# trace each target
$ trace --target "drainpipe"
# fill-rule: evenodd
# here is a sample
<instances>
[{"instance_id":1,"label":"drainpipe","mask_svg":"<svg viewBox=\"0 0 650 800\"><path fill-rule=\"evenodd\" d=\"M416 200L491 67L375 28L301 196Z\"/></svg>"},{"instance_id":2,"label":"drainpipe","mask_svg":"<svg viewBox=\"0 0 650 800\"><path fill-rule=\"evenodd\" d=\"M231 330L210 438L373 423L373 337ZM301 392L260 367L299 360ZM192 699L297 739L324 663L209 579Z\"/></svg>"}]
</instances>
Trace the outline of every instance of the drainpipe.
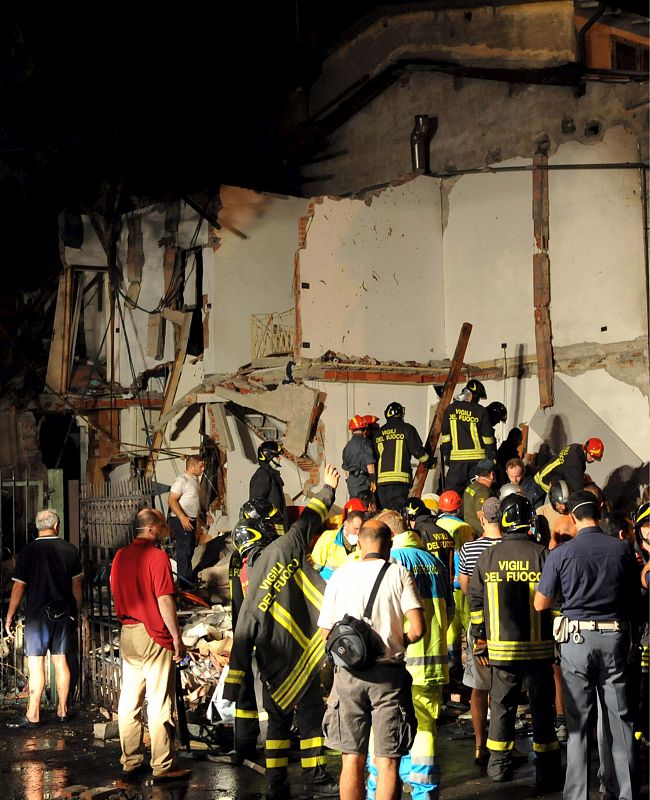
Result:
<instances>
[{"instance_id":1,"label":"drainpipe","mask_svg":"<svg viewBox=\"0 0 650 800\"><path fill-rule=\"evenodd\" d=\"M586 68L587 64L586 37L587 32L591 29L604 13L606 6L606 4L601 0L596 11L592 17L583 25L578 34L578 51L579 63Z\"/></svg>"}]
</instances>

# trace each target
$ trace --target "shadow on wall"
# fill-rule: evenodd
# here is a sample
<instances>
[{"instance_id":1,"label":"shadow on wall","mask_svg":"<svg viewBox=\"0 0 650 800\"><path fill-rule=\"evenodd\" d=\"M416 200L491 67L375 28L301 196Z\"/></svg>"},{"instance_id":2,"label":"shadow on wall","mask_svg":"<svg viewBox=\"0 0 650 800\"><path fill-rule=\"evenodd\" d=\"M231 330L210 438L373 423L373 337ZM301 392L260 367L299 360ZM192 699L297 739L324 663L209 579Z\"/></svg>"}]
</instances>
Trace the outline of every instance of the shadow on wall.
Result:
<instances>
[{"instance_id":1,"label":"shadow on wall","mask_svg":"<svg viewBox=\"0 0 650 800\"><path fill-rule=\"evenodd\" d=\"M633 513L639 505L642 499L643 490L650 485L650 474L649 463L647 462L639 466L635 467L624 465L617 468L610 474L603 489L605 495L610 501L613 508L629 513Z\"/></svg>"}]
</instances>

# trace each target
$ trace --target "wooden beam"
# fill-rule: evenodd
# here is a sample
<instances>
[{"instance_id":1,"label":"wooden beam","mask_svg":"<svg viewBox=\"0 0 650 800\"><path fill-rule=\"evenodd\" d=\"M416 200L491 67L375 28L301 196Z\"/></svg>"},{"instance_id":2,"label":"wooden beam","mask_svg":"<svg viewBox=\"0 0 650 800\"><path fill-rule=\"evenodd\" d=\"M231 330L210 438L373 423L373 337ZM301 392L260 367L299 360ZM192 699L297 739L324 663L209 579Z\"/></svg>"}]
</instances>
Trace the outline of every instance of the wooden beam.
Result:
<instances>
[{"instance_id":1,"label":"wooden beam","mask_svg":"<svg viewBox=\"0 0 650 800\"><path fill-rule=\"evenodd\" d=\"M461 376L464 359L473 325L465 321L462 326L449 372L446 379L441 397L431 424L426 443L430 453L434 454L440 436L444 414L453 397L454 390ZM417 468L410 494L415 497L420 497L424 486L428 469L423 464L419 464Z\"/></svg>"},{"instance_id":2,"label":"wooden beam","mask_svg":"<svg viewBox=\"0 0 650 800\"><path fill-rule=\"evenodd\" d=\"M192 312L186 312L184 321L178 338L179 346L174 363L165 390L161 416L165 414L173 405L182 372L186 354L186 350L191 324ZM164 427L156 430L152 444L152 450L150 454L146 472L147 476L153 475L156 461L164 439Z\"/></svg>"},{"instance_id":3,"label":"wooden beam","mask_svg":"<svg viewBox=\"0 0 650 800\"><path fill-rule=\"evenodd\" d=\"M73 279L73 270L65 269L59 280L52 342L49 351L46 384L49 389L60 394L67 392L70 380L71 348L71 334Z\"/></svg>"},{"instance_id":4,"label":"wooden beam","mask_svg":"<svg viewBox=\"0 0 650 800\"><path fill-rule=\"evenodd\" d=\"M549 233L548 138L542 138L537 145L537 151L534 156L532 177L533 183L533 201L532 208L536 251L533 256L533 279L535 332L540 404L541 408L553 407L554 401L554 391L553 387L554 371L550 309L551 296L550 287L550 261L548 253Z\"/></svg>"}]
</instances>

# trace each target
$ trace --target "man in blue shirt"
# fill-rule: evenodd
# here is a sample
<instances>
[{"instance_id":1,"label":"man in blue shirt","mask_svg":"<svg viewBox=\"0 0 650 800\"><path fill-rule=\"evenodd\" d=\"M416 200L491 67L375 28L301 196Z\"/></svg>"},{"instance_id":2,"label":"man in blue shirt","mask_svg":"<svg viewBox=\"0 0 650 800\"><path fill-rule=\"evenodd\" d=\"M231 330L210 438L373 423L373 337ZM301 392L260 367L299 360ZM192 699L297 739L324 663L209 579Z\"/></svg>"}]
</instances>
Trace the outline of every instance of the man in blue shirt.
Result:
<instances>
[{"instance_id":1,"label":"man in blue shirt","mask_svg":"<svg viewBox=\"0 0 650 800\"><path fill-rule=\"evenodd\" d=\"M586 800L589 796L589 756L588 751L590 716L598 699L602 706L602 723L604 736L611 745L611 767L617 784L617 797L632 800L638 792L635 770L633 727L633 710L630 703L627 656L630 650L631 623L639 597L638 569L628 543L610 537L598 527L600 512L598 501L590 492L578 491L569 496L569 511L578 531L575 538L552 551L545 563L534 601L537 611L553 607L556 598L561 598L562 613L568 620L568 632L561 640L561 665L568 734L566 779L563 794L564 800Z\"/></svg>"}]
</instances>

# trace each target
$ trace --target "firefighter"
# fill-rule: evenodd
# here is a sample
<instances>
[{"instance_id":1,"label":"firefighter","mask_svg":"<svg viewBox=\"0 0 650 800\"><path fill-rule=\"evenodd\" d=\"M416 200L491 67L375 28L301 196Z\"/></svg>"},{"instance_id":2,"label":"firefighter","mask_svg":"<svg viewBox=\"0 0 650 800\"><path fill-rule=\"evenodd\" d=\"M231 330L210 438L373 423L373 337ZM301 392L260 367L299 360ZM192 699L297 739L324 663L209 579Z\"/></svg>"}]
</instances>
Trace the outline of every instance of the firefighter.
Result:
<instances>
[{"instance_id":1,"label":"firefighter","mask_svg":"<svg viewBox=\"0 0 650 800\"><path fill-rule=\"evenodd\" d=\"M500 423L505 423L507 420L507 409L505 405L497 400L487 405L488 416L493 429Z\"/></svg>"},{"instance_id":2,"label":"firefighter","mask_svg":"<svg viewBox=\"0 0 650 800\"><path fill-rule=\"evenodd\" d=\"M287 530L287 520L286 505L283 488L284 483L280 475L280 457L283 451L282 445L276 441L265 441L260 444L257 452L258 468L251 478L249 489L249 496L251 500L262 498L267 500L278 510L278 523L282 525L283 529Z\"/></svg>"},{"instance_id":3,"label":"firefighter","mask_svg":"<svg viewBox=\"0 0 650 800\"><path fill-rule=\"evenodd\" d=\"M411 457L428 466L430 462L429 456L416 429L410 424L404 421L405 409L399 402L391 402L385 410L386 424L382 426L375 440L377 459L377 485L378 505L382 508L400 511L408 496L412 478Z\"/></svg>"},{"instance_id":4,"label":"firefighter","mask_svg":"<svg viewBox=\"0 0 650 800\"><path fill-rule=\"evenodd\" d=\"M533 749L535 753L536 784L539 791L556 791L562 787L560 751L554 725L554 685L552 667L554 652L551 611L536 612L533 604L535 591L549 550L530 539L529 532L534 516L533 508L527 498L511 493L501 503L499 509L499 525L504 537L500 545L486 549L479 557L469 583L469 596L475 661L491 666L491 713L487 745L490 752L487 773L495 781L509 781L512 777L512 752L514 748L516 711L523 682L526 677L533 722Z\"/></svg>"},{"instance_id":5,"label":"firefighter","mask_svg":"<svg viewBox=\"0 0 650 800\"><path fill-rule=\"evenodd\" d=\"M248 575L248 591L241 607L233 640L229 672L224 685L224 700L237 701L250 667L254 649L263 686L263 706L268 715L268 728L265 746L267 786L267 800L284 800L289 797L288 770L291 727L295 708L300 732L304 791L318 797L338 797L338 786L325 770L326 759L323 750L322 722L324 706L320 690L319 673L325 661L324 645L317 624L325 583L306 558L310 537L322 524L332 504L339 479L339 473L329 464L325 466L324 488L307 503L301 516L286 533L261 549Z\"/></svg>"},{"instance_id":6,"label":"firefighter","mask_svg":"<svg viewBox=\"0 0 650 800\"><path fill-rule=\"evenodd\" d=\"M452 583L454 595L455 609L454 617L448 628L448 645L451 680L460 681L463 675L462 656L462 631L468 629L470 613L467 599L461 589L458 569L459 565L459 555L462 545L474 538L473 529L459 517L462 501L460 495L452 490L447 490L440 495L439 502L439 513L436 521L438 526L447 531L452 537L454 541L454 564L452 574Z\"/></svg>"},{"instance_id":7,"label":"firefighter","mask_svg":"<svg viewBox=\"0 0 650 800\"><path fill-rule=\"evenodd\" d=\"M409 497L405 505L402 509L402 516L407 529L416 530L426 550L439 557L447 568L450 580L454 573L454 539L448 531L438 525L435 517L422 499L415 497Z\"/></svg>"},{"instance_id":8,"label":"firefighter","mask_svg":"<svg viewBox=\"0 0 650 800\"><path fill-rule=\"evenodd\" d=\"M230 585L233 632L236 628L243 602L248 590L249 574L257 558L266 546L276 539L278 535L274 526L264 517L268 513L267 504L273 511L273 506L261 499L245 503L240 512L240 519L234 528L231 535L235 549L231 555L229 566L229 581ZM266 721L266 713L259 714L256 688L260 688L259 671L254 657L247 668L240 692L236 700L234 730L234 747L239 763L245 759L255 761L257 742L260 731L260 721Z\"/></svg>"},{"instance_id":9,"label":"firefighter","mask_svg":"<svg viewBox=\"0 0 650 800\"><path fill-rule=\"evenodd\" d=\"M342 452L342 467L345 472L347 485L350 498L358 497L360 492L369 491L374 491L376 487L375 458L373 447L367 436L368 424L365 417L360 415L354 415L349 422L349 429L352 433L351 438L345 446Z\"/></svg>"},{"instance_id":10,"label":"firefighter","mask_svg":"<svg viewBox=\"0 0 650 800\"><path fill-rule=\"evenodd\" d=\"M552 483L561 479L565 480L568 486L569 492L580 491L584 489L586 464L601 460L604 453L604 445L601 439L592 436L582 445L576 443L569 445L562 450L557 457L551 460L536 473L534 480L545 492L549 492Z\"/></svg>"},{"instance_id":11,"label":"firefighter","mask_svg":"<svg viewBox=\"0 0 650 800\"><path fill-rule=\"evenodd\" d=\"M413 531L405 529L404 518L392 510L379 513L377 519L386 523L394 534L390 554L391 559L411 571L423 604L427 631L419 642L409 645L406 652L406 666L412 680L411 691L417 723L417 732L409 754L401 758L399 770L401 780L410 785L410 796L417 800L437 800L441 774L436 759L437 721L442 699L442 687L449 681L446 638L448 621L453 615L454 609L448 571L437 556L422 549L420 539ZM376 768L371 758L367 798L374 800L376 786Z\"/></svg>"},{"instance_id":12,"label":"firefighter","mask_svg":"<svg viewBox=\"0 0 650 800\"><path fill-rule=\"evenodd\" d=\"M493 426L487 408L480 405L479 401L487 397L483 384L479 380L471 379L451 404L446 409L443 418L440 441L442 457L448 468L445 481L446 488L462 493L474 474L473 470L479 461L488 458L493 460L496 456L496 451Z\"/></svg>"}]
</instances>

